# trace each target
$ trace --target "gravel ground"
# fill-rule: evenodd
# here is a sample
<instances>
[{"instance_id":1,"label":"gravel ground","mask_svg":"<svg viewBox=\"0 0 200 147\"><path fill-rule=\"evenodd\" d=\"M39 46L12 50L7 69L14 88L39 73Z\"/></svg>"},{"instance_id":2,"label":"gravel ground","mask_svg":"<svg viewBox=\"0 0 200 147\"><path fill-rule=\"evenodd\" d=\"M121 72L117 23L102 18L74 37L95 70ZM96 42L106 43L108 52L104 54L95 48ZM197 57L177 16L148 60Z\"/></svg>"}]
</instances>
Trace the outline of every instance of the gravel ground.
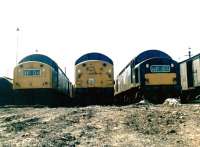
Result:
<instances>
[{"instance_id":1,"label":"gravel ground","mask_svg":"<svg viewBox=\"0 0 200 147\"><path fill-rule=\"evenodd\" d=\"M83 146L87 147L94 146L102 146L106 147L119 146L141 147L142 146L170 146L168 147L175 146L179 147L186 146L190 146L195 147L200 146L200 104L165 105L153 105L148 104L144 105L112 106L94 106L74 108L52 108L44 107L38 108L28 107L24 108L8 107L0 107L0 146L46 146L50 147L61 146Z\"/></svg>"}]
</instances>

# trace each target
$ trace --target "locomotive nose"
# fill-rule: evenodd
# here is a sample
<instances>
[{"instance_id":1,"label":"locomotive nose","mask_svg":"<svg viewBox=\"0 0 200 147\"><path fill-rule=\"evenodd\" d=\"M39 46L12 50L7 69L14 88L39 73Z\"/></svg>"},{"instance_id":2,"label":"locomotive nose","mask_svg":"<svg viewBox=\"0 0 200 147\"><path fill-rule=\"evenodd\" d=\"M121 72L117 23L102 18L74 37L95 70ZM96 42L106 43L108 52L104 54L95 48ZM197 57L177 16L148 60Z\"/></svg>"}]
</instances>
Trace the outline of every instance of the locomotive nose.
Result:
<instances>
[{"instance_id":1,"label":"locomotive nose","mask_svg":"<svg viewBox=\"0 0 200 147\"><path fill-rule=\"evenodd\" d=\"M149 73L145 74L145 85L175 85L176 83L176 73Z\"/></svg>"},{"instance_id":2,"label":"locomotive nose","mask_svg":"<svg viewBox=\"0 0 200 147\"><path fill-rule=\"evenodd\" d=\"M172 85L176 84L176 73L147 73L149 74L145 74L145 85Z\"/></svg>"}]
</instances>

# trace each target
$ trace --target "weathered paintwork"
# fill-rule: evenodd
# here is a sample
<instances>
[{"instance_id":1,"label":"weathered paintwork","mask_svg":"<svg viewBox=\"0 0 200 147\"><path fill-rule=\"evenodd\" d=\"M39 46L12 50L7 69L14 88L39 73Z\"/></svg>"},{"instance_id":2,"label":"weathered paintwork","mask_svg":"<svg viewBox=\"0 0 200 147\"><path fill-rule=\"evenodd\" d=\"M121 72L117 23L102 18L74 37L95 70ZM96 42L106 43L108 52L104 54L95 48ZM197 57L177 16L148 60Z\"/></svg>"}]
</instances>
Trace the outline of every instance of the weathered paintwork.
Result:
<instances>
[{"instance_id":1,"label":"weathered paintwork","mask_svg":"<svg viewBox=\"0 0 200 147\"><path fill-rule=\"evenodd\" d=\"M98 88L102 88L113 87L114 85L114 83L113 65L107 62L101 61L90 61L92 60L84 62L76 65L75 70L75 87L78 88L94 88L94 87Z\"/></svg>"},{"instance_id":2,"label":"weathered paintwork","mask_svg":"<svg viewBox=\"0 0 200 147\"><path fill-rule=\"evenodd\" d=\"M27 62L19 64L14 70L14 81L13 88L16 89L27 89L44 88L56 88L56 84L57 80L56 77L52 77L53 74L54 76L56 71L53 69L48 65L40 62L30 61L31 62ZM40 70L41 75L29 76L24 75L24 70L26 70L27 69L36 69Z\"/></svg>"},{"instance_id":3,"label":"weathered paintwork","mask_svg":"<svg viewBox=\"0 0 200 147\"><path fill-rule=\"evenodd\" d=\"M177 84L176 77L176 73L155 73L151 74L153 73L151 73L145 74L145 77L146 81L145 85L175 85Z\"/></svg>"}]
</instances>

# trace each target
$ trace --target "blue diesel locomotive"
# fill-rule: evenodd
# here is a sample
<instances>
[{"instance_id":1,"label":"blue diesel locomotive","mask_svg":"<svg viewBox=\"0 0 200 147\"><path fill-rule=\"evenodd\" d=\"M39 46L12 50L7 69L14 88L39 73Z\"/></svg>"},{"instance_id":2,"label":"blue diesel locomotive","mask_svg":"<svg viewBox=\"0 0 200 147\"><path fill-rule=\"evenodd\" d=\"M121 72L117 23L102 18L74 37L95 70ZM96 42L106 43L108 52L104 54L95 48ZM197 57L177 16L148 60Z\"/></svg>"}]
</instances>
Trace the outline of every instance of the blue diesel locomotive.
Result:
<instances>
[{"instance_id":1,"label":"blue diesel locomotive","mask_svg":"<svg viewBox=\"0 0 200 147\"><path fill-rule=\"evenodd\" d=\"M143 52L133 59L119 74L116 79L115 84L115 101L121 103L134 103L139 101L143 99L146 99L154 103L162 103L166 98L173 97L178 97L180 93L180 85L179 66L177 62L172 59L169 55L161 51L157 50L148 50Z\"/></svg>"}]
</instances>

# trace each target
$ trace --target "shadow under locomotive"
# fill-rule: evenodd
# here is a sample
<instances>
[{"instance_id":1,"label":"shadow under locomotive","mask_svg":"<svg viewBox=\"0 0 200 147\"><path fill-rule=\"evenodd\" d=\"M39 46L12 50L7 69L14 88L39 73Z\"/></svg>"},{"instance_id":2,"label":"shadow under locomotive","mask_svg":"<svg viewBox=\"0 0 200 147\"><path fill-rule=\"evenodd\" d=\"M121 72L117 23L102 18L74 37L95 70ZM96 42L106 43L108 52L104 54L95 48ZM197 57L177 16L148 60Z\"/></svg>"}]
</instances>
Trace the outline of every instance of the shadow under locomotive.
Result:
<instances>
[{"instance_id":1,"label":"shadow under locomotive","mask_svg":"<svg viewBox=\"0 0 200 147\"><path fill-rule=\"evenodd\" d=\"M141 101L142 100L147 100L152 103L157 104L163 103L167 98L178 98L180 94L180 88L176 86L172 87L171 85L166 86L160 85L162 86L147 86L135 88L132 88L126 91L121 93L114 97L114 99L113 103L119 105L125 105L133 103L137 103Z\"/></svg>"},{"instance_id":2,"label":"shadow under locomotive","mask_svg":"<svg viewBox=\"0 0 200 147\"><path fill-rule=\"evenodd\" d=\"M55 107L60 106L71 106L71 102L69 97L63 94L58 92L58 91L50 89L28 89L26 90L15 90L14 93L15 93L14 100L14 104L20 106L20 105L27 106L34 106L38 105L45 106Z\"/></svg>"},{"instance_id":3,"label":"shadow under locomotive","mask_svg":"<svg viewBox=\"0 0 200 147\"><path fill-rule=\"evenodd\" d=\"M112 88L77 88L75 91L75 95L74 99L75 105L81 106L96 105L112 105L114 101L113 102L114 98L114 89Z\"/></svg>"}]
</instances>

